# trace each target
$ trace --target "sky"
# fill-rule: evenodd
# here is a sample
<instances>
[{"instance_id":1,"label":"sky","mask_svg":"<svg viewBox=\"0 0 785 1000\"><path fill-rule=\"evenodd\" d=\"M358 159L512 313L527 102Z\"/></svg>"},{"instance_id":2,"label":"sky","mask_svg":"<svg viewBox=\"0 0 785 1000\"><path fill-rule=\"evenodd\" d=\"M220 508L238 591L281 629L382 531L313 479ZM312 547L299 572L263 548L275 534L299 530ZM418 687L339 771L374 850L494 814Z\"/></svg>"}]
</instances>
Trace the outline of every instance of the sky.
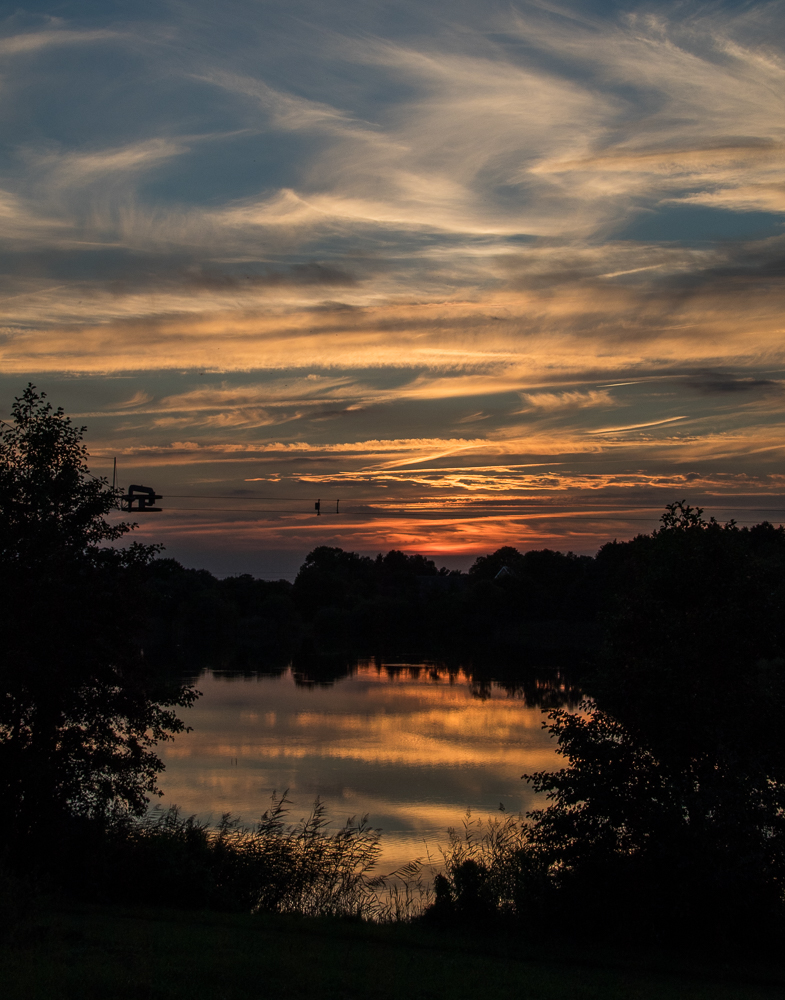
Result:
<instances>
[{"instance_id":1,"label":"sky","mask_svg":"<svg viewBox=\"0 0 785 1000\"><path fill-rule=\"evenodd\" d=\"M121 2L22 3L0 21L0 418L30 381L85 427L92 472L110 477L115 456L120 484L152 485L163 496L161 513L141 516L138 540L163 543L167 555L216 572L292 577L308 551L321 544L370 553L401 547L457 569L502 545L592 553L607 540L652 530L665 504L685 499L722 520L781 522L785 513L785 228L785 9L781 3L468 2L464 0L256 0Z\"/></svg>"}]
</instances>

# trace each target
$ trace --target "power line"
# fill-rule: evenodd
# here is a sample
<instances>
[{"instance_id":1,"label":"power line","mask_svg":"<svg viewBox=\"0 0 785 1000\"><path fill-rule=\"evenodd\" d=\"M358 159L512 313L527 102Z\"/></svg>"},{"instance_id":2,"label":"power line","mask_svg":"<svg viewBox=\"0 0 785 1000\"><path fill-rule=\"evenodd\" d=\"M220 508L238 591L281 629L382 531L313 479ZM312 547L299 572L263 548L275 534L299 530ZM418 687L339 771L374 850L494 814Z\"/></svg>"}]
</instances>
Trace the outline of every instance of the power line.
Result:
<instances>
[{"instance_id":1,"label":"power line","mask_svg":"<svg viewBox=\"0 0 785 1000\"><path fill-rule=\"evenodd\" d=\"M324 500L325 505L337 504L334 512L327 506L322 510L322 500L311 497L296 497L236 494L170 494L160 499L191 499L201 501L217 500L261 504L272 502L314 504L315 510L249 507L177 506L166 503L166 510L191 513L212 512L259 515L274 515L319 517L343 513L344 518L396 517L405 515L403 508L410 508L409 516L491 518L505 515L522 517L541 518L557 515L607 520L649 522L657 520L663 505L644 506L606 503L586 504L563 504L511 497L464 497L420 498L384 497L344 499L344 510L339 512L339 498ZM712 505L714 511L729 513L739 512L779 514L785 512L785 507L768 508L745 505ZM359 505L369 505L372 509L356 510ZM656 512L649 516L638 516L646 511ZM116 483L116 459L112 479ZM752 524L756 522L744 520L735 523Z\"/></svg>"},{"instance_id":2,"label":"power line","mask_svg":"<svg viewBox=\"0 0 785 1000\"><path fill-rule=\"evenodd\" d=\"M535 503L522 499L512 498L450 498L446 497L439 500L446 507L457 505L468 506L490 505L499 507L523 504L529 502L531 506L555 511L569 509L574 505ZM241 502L293 502L314 503L314 497L250 496L199 494L166 494L166 499L231 500ZM400 506L432 505L434 500L406 498L384 497L382 498L346 498L342 502L348 505L366 504ZM642 511L648 510L659 511L663 509L662 505L640 506L601 504L581 504L581 509L600 510L617 510L615 509ZM747 506L728 506L714 503L711 508L720 511L737 511L771 513L785 513L785 506L770 508ZM338 499L322 498L322 503L337 503Z\"/></svg>"},{"instance_id":3,"label":"power line","mask_svg":"<svg viewBox=\"0 0 785 1000\"><path fill-rule=\"evenodd\" d=\"M391 517L416 516L414 514L471 517L476 519L497 517L503 515L537 518L547 518L550 511L522 511L518 512L489 510L479 511L475 508L461 509L430 508L408 514L402 511L388 510L354 511L348 509L338 514L334 511L326 510L318 514L312 511L271 509L267 510L212 507L180 507L167 505L166 510L192 513L211 512L226 512L236 514L264 515L268 514L303 515L315 518L333 515L338 517L349 518ZM571 517L585 517L595 520L649 523L660 520L656 514L645 517L626 515L622 512L595 513L565 508L559 511ZM737 520L736 524L749 525L759 523L753 520Z\"/></svg>"}]
</instances>

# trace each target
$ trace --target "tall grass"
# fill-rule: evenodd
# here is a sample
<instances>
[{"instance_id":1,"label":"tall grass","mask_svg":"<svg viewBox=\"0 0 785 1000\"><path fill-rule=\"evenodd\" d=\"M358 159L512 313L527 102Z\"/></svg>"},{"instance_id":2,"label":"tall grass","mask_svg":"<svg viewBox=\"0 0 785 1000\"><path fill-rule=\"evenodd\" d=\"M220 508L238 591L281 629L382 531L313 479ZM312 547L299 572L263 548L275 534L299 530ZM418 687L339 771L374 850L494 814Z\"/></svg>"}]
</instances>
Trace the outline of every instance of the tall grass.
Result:
<instances>
[{"instance_id":1,"label":"tall grass","mask_svg":"<svg viewBox=\"0 0 785 1000\"><path fill-rule=\"evenodd\" d=\"M507 814L502 808L501 815L476 820L468 812L460 832L453 828L448 829L448 845L441 851L443 862L442 871L435 875L433 884L434 900L428 915L435 920L467 922L519 918L523 915L524 889L529 894L537 865L529 840L530 823L521 815Z\"/></svg>"},{"instance_id":2,"label":"tall grass","mask_svg":"<svg viewBox=\"0 0 785 1000\"><path fill-rule=\"evenodd\" d=\"M177 809L148 814L144 819L120 824L114 833L108 882L113 894L135 902L148 902L151 889L159 901L174 906L203 907L259 913L284 913L311 916L338 916L385 922L410 920L419 915L430 903L430 891L419 859L385 875L375 873L381 852L380 831L369 826L367 815L331 832L324 806L317 800L310 814L296 823L288 823L290 803L285 794L274 799L256 826L248 828L226 814L217 827L181 816Z\"/></svg>"}]
</instances>

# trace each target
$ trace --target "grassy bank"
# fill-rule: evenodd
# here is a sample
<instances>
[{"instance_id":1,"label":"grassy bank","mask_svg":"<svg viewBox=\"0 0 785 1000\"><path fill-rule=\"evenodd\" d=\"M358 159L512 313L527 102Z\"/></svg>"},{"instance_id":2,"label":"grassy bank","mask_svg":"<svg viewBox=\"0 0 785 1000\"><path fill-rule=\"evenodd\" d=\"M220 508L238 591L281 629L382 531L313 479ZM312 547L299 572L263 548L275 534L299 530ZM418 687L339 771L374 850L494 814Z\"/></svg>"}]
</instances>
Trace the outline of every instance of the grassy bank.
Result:
<instances>
[{"instance_id":1,"label":"grassy bank","mask_svg":"<svg viewBox=\"0 0 785 1000\"><path fill-rule=\"evenodd\" d=\"M785 970L724 965L721 961L696 964L670 956L570 950L561 955L555 947L547 953L511 942L479 940L413 926L377 926L339 920L248 916L154 910L67 906L40 912L0 948L0 974L5 1000L71 1000L160 1000L237 1000L261 997L329 1000L346 997L468 1000L489 996L496 998L631 1000L661 998L672 1000L763 1000L784 995Z\"/></svg>"}]
</instances>

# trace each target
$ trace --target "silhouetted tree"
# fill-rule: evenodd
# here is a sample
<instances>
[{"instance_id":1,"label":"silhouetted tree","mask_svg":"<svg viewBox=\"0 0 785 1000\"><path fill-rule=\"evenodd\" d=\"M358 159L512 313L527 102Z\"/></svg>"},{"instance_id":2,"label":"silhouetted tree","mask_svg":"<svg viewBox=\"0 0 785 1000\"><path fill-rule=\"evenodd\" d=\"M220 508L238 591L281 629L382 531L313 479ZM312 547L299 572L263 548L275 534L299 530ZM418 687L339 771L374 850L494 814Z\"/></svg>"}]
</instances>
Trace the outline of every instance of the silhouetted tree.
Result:
<instances>
[{"instance_id":1,"label":"silhouetted tree","mask_svg":"<svg viewBox=\"0 0 785 1000\"><path fill-rule=\"evenodd\" d=\"M597 561L608 591L603 664L592 690L604 708L640 732L653 744L660 755L684 758L702 752L728 753L778 767L784 765L785 741L777 738L785 688L785 529L765 523L749 528L703 520L701 510L682 503L669 505L659 530L624 543L611 543L599 551Z\"/></svg>"},{"instance_id":2,"label":"silhouetted tree","mask_svg":"<svg viewBox=\"0 0 785 1000\"><path fill-rule=\"evenodd\" d=\"M117 495L104 480L89 475L82 438L85 428L76 428L60 409L55 411L30 384L12 407L12 421L0 435L0 632L3 644L0 678L0 798L4 836L24 840L37 829L70 815L101 817L118 809L141 815L163 767L153 748L184 728L174 709L192 703L196 692L181 683L163 682L146 665L140 642L144 624L146 573L158 547L135 544L122 548L101 545L128 534L135 525L109 522L106 517L117 505Z\"/></svg>"},{"instance_id":3,"label":"silhouetted tree","mask_svg":"<svg viewBox=\"0 0 785 1000\"><path fill-rule=\"evenodd\" d=\"M602 669L590 689L596 700L580 715L557 711L549 726L569 764L563 770L530 776L536 790L549 796L551 804L532 813L526 857L538 857L552 890L543 898L575 932L601 927L603 932L710 940L767 933L781 916L785 878L785 740L780 722L785 706L783 599L785 595L785 532L764 523L748 530L702 518L702 511L683 502L668 506L659 531L605 547L597 556L609 593Z\"/></svg>"},{"instance_id":4,"label":"silhouetted tree","mask_svg":"<svg viewBox=\"0 0 785 1000\"><path fill-rule=\"evenodd\" d=\"M517 549L511 546L505 546L488 555L479 556L472 565L469 570L470 575L477 579L493 580L501 570L505 567L512 572L513 576L517 576L522 571L523 563L523 556Z\"/></svg>"},{"instance_id":5,"label":"silhouetted tree","mask_svg":"<svg viewBox=\"0 0 785 1000\"><path fill-rule=\"evenodd\" d=\"M742 938L759 939L782 928L782 881L785 874L785 790L782 783L762 769L738 768L734 760L701 755L682 760L664 759L636 733L612 716L594 707L587 715L553 712L550 727L568 761L567 768L531 775L534 788L552 800L548 806L531 812L523 871L534 876L535 900L524 900L523 909L544 922L550 919L574 935L657 940L684 944L730 942Z\"/></svg>"},{"instance_id":6,"label":"silhouetted tree","mask_svg":"<svg viewBox=\"0 0 785 1000\"><path fill-rule=\"evenodd\" d=\"M305 615L310 617L322 608L348 608L374 591L374 562L368 557L352 552L347 552L337 547L319 546L308 554L297 575L294 586L295 600Z\"/></svg>"}]
</instances>

